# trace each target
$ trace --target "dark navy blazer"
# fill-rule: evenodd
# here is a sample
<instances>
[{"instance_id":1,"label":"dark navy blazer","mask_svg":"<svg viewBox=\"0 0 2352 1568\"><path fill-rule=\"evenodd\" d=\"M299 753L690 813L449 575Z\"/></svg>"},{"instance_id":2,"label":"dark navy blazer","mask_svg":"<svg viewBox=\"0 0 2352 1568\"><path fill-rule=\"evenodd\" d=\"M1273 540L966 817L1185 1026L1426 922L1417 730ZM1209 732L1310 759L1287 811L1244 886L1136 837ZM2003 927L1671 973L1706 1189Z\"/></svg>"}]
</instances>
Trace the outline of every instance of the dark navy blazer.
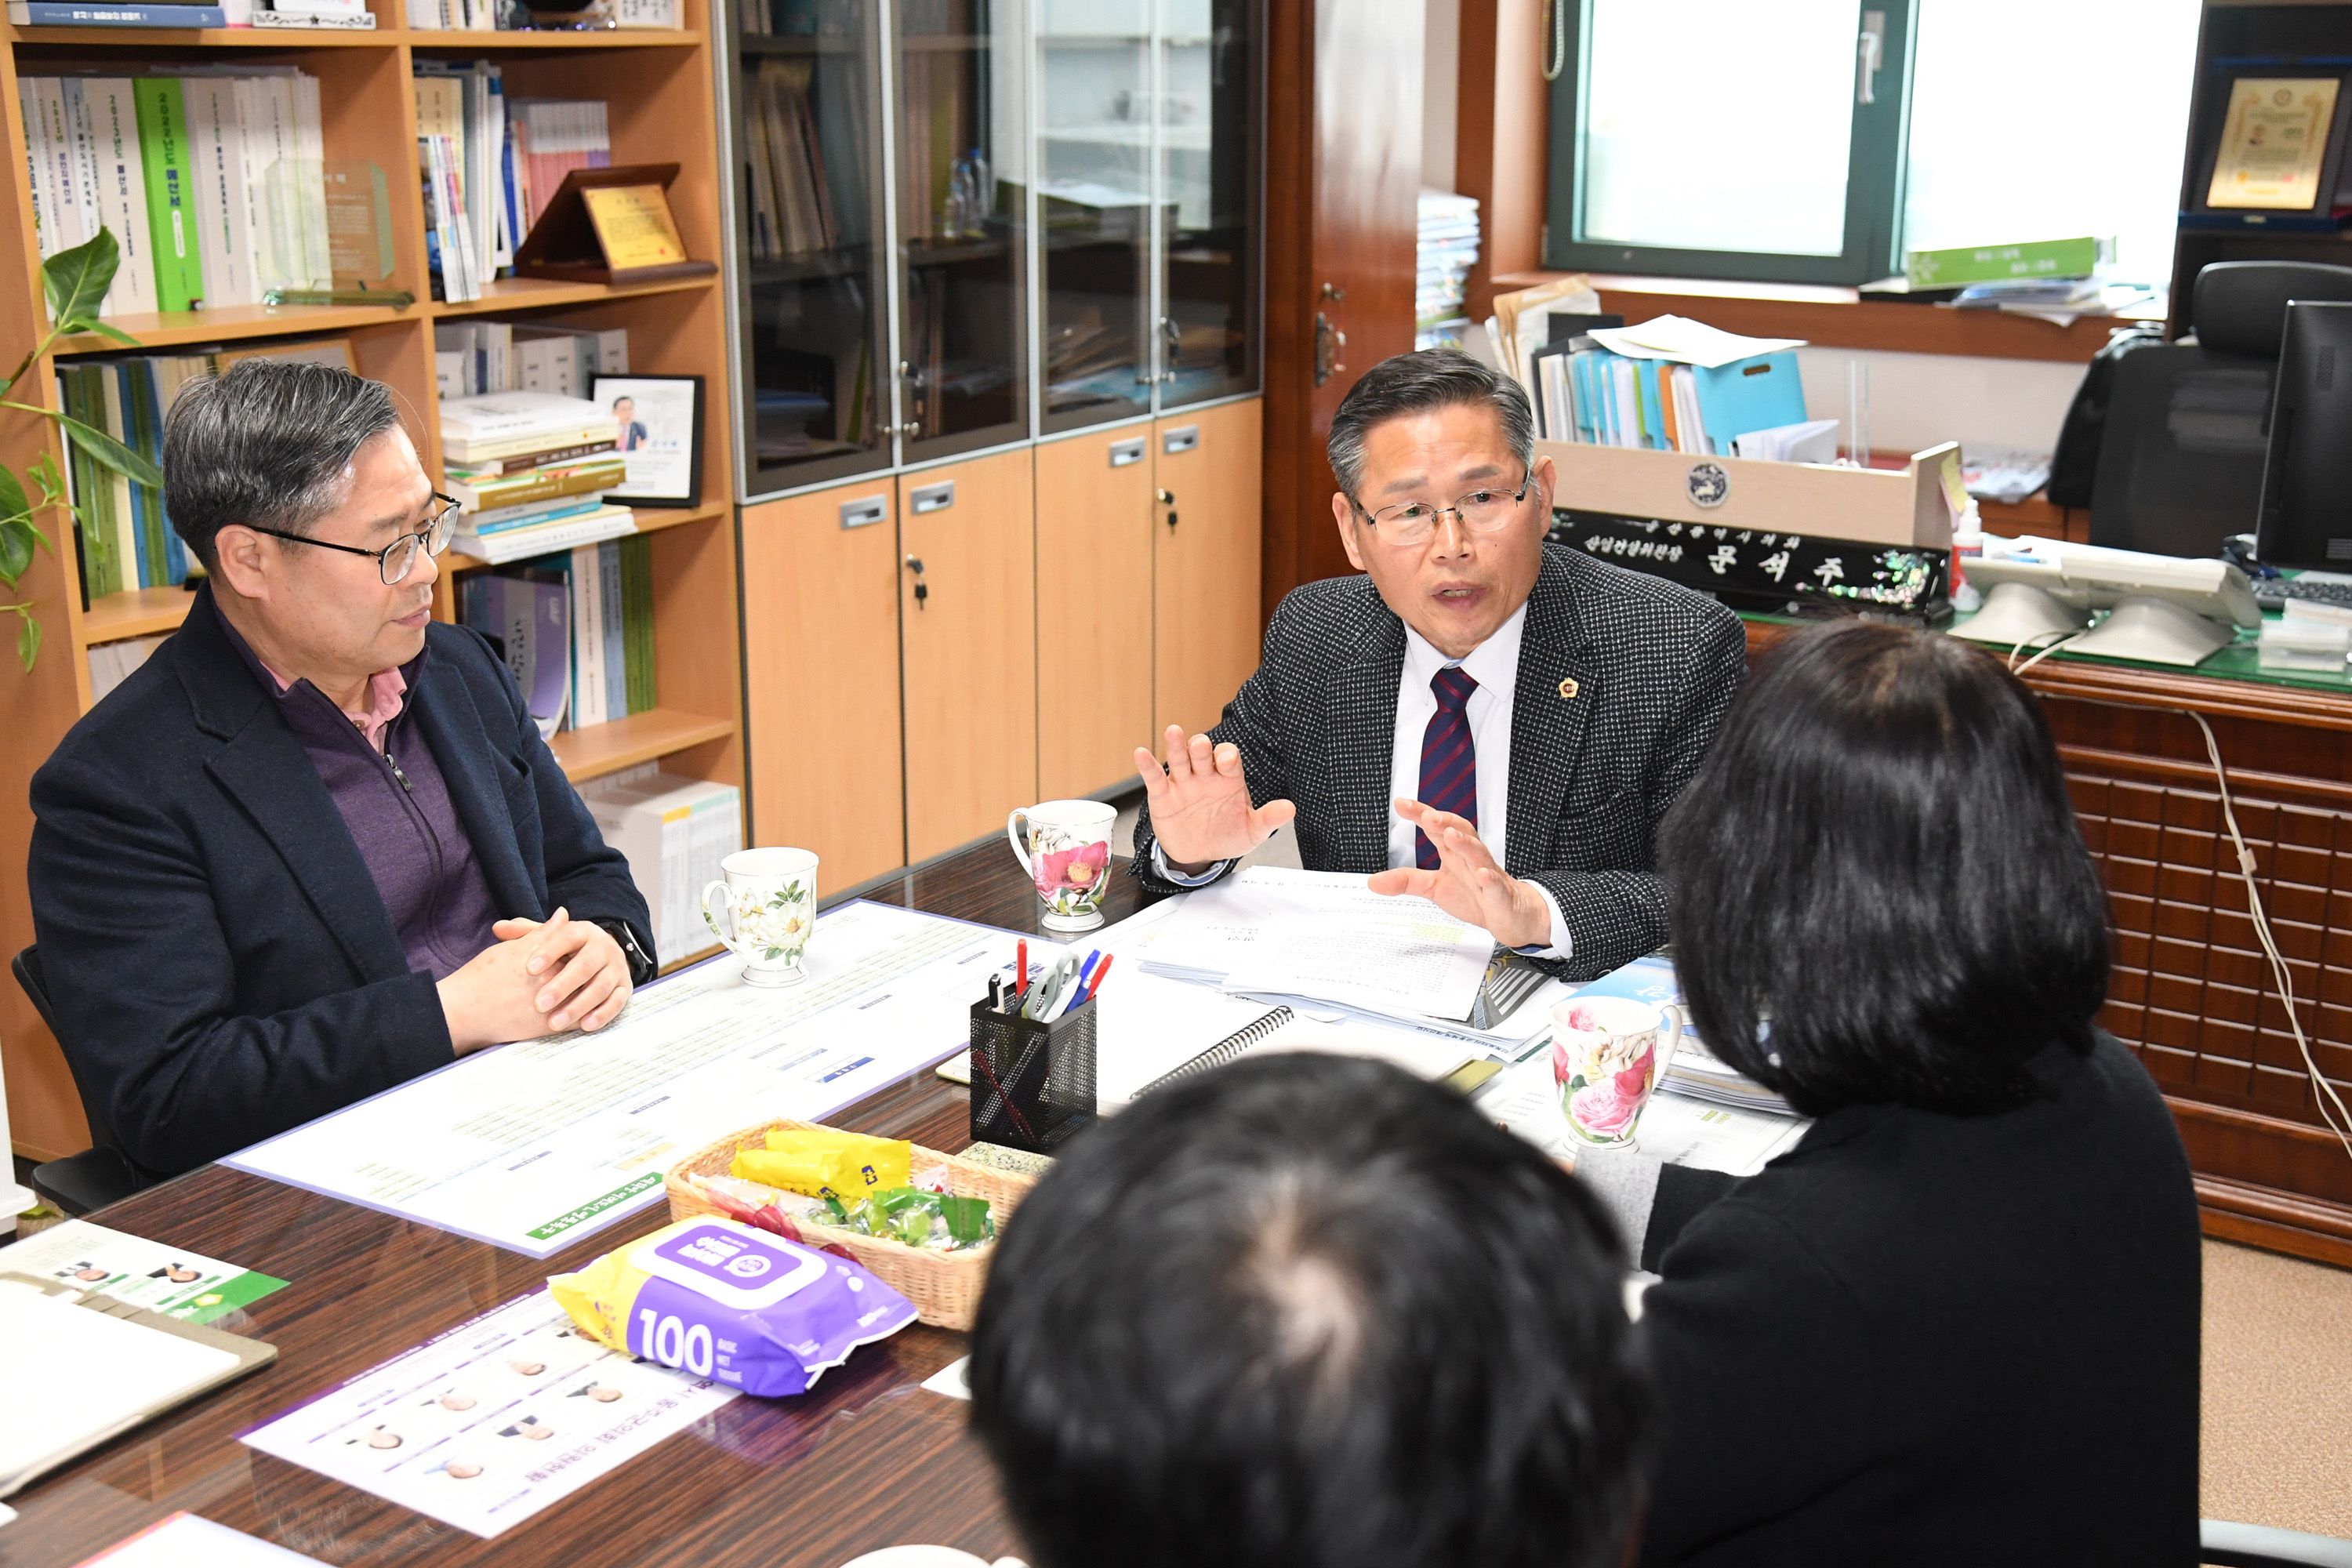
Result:
<instances>
[{"instance_id":1,"label":"dark navy blazer","mask_svg":"<svg viewBox=\"0 0 2352 1568\"><path fill-rule=\"evenodd\" d=\"M207 587L195 594L183 628L70 731L33 779L28 883L43 967L58 1024L127 1155L152 1173L184 1172L452 1061L453 1048L432 974L409 969L391 919L333 799L293 731L229 640ZM513 678L477 632L436 622L402 719L432 750L500 915L541 919L560 905L576 918L624 920L652 952L647 906L539 733Z\"/></svg>"}]
</instances>

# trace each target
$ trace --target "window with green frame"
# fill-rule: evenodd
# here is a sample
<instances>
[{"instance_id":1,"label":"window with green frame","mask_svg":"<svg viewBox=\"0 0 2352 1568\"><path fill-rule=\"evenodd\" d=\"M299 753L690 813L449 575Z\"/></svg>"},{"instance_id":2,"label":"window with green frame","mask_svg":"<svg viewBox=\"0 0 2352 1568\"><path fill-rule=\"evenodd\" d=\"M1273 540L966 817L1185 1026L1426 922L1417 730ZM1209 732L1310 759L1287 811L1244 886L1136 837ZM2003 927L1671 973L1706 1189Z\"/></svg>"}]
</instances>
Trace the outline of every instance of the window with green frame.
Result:
<instances>
[{"instance_id":1,"label":"window with green frame","mask_svg":"<svg viewBox=\"0 0 2352 1568\"><path fill-rule=\"evenodd\" d=\"M1556 268L1857 285L1902 271L1904 250L2095 235L2117 238L2116 277L2159 285L2168 277L2180 163L2191 92L2200 0L1553 0L1550 174L1544 262Z\"/></svg>"}]
</instances>

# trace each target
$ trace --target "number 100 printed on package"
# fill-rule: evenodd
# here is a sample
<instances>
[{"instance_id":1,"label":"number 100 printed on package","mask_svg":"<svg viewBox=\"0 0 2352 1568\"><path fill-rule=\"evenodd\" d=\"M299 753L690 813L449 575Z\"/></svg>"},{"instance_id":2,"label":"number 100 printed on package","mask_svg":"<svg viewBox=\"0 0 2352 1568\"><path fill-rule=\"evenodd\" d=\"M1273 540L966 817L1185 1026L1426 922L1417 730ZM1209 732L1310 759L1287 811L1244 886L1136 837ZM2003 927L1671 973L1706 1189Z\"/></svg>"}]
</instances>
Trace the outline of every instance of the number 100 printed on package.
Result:
<instances>
[{"instance_id":1,"label":"number 100 printed on package","mask_svg":"<svg viewBox=\"0 0 2352 1568\"><path fill-rule=\"evenodd\" d=\"M614 1352L581 1331L543 1289L466 1323L241 1435L247 1445L481 1536L493 1537L688 1426L739 1395L737 1388Z\"/></svg>"}]
</instances>

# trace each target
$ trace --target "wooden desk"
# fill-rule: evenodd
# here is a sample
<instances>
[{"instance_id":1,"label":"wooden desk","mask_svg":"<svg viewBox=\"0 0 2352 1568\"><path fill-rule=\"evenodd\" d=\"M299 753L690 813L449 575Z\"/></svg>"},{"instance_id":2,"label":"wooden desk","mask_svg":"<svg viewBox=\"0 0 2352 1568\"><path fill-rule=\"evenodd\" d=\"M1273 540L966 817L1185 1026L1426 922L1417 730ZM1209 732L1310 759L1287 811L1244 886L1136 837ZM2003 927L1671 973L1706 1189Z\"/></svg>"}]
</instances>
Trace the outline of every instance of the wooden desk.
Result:
<instances>
[{"instance_id":1,"label":"wooden desk","mask_svg":"<svg viewBox=\"0 0 2352 1568\"><path fill-rule=\"evenodd\" d=\"M184 1509L331 1563L404 1568L497 1563L500 1568L747 1564L747 1568L832 1568L862 1552L902 1542L953 1544L988 1559L1018 1550L982 1449L964 1431L967 1405L919 1390L919 1383L964 1353L965 1336L918 1324L825 1374L810 1395L777 1401L745 1396L613 1475L489 1542L244 1447L235 1434L667 1222L666 1206L604 1231L543 1262L241 1173L210 1165L100 1212L97 1222L258 1269L290 1284L217 1325L277 1344L275 1365L109 1447L11 1500L23 1517L0 1530L0 1565L25 1568L73 1564L169 1513ZM1034 892L1001 842L991 842L866 897L1013 929L1037 932ZM926 1073L854 1106L836 1123L952 1151L969 1143L967 1093ZM1120 920L1143 902L1123 863L1115 868L1106 917Z\"/></svg>"},{"instance_id":2,"label":"wooden desk","mask_svg":"<svg viewBox=\"0 0 2352 1568\"><path fill-rule=\"evenodd\" d=\"M2224 649L2194 671L2054 653L2027 672L2058 740L2078 818L2109 889L2116 936L2115 965L2102 1024L2135 1050L2165 1092L2190 1157L2207 1234L2352 1267L2352 1156L2322 1123L2306 1071L2256 937L2196 712L2210 722L2228 772L2238 825L2257 862L2255 879L2317 1065L2352 1104L2352 681L2339 676L2284 676L2259 671L2252 647ZM1750 617L1751 652L1783 636L1790 623Z\"/></svg>"}]
</instances>

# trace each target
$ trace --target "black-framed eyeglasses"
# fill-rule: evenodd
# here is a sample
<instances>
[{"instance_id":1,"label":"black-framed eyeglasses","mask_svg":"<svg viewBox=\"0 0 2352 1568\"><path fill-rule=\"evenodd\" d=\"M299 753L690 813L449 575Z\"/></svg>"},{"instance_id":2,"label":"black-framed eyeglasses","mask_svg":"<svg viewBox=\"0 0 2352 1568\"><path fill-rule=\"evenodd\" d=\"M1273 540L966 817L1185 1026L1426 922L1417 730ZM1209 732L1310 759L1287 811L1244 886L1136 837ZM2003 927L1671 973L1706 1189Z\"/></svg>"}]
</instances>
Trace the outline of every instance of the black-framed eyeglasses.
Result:
<instances>
[{"instance_id":1,"label":"black-framed eyeglasses","mask_svg":"<svg viewBox=\"0 0 2352 1568\"><path fill-rule=\"evenodd\" d=\"M435 491L430 499L442 504L420 530L400 536L380 551L334 543L310 537L247 524L251 531L325 549L372 557L378 561L382 581L388 586L403 582L413 569L418 549L436 558L446 550L454 533L460 505L457 500Z\"/></svg>"},{"instance_id":2,"label":"black-framed eyeglasses","mask_svg":"<svg viewBox=\"0 0 2352 1568\"><path fill-rule=\"evenodd\" d=\"M1439 507L1428 501L1413 500L1386 506L1375 511L1367 511L1350 497L1350 502L1385 542L1403 548L1421 543L1432 537L1439 518L1451 511L1467 531L1485 533L1498 531L1509 523L1532 485L1531 468L1515 493L1483 488L1458 497L1450 507Z\"/></svg>"}]
</instances>

